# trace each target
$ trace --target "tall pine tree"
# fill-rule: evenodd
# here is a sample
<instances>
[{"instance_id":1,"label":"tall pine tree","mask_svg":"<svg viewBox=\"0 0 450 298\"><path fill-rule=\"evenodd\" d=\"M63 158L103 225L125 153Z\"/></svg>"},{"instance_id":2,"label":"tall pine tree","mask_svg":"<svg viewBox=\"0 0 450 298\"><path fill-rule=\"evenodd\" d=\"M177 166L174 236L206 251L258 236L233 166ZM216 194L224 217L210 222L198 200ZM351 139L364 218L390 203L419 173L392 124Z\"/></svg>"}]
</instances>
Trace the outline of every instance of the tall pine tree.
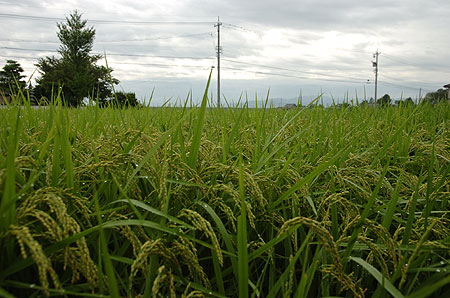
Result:
<instances>
[{"instance_id":1,"label":"tall pine tree","mask_svg":"<svg viewBox=\"0 0 450 298\"><path fill-rule=\"evenodd\" d=\"M22 79L26 77L22 74L24 71L20 64L14 60L7 60L7 61L3 68L0 72L0 90L5 94L17 94L18 91L18 87L23 90L26 84L26 82Z\"/></svg>"},{"instance_id":2,"label":"tall pine tree","mask_svg":"<svg viewBox=\"0 0 450 298\"><path fill-rule=\"evenodd\" d=\"M107 67L95 65L102 55L91 55L95 37L95 29L92 27L86 27L87 21L82 19L82 15L76 11L66 18L66 23L57 23L58 30L57 35L61 43L58 51L61 57L59 58L53 56L40 59L37 64L41 77L36 80L38 84L36 88L36 92L39 97L43 96L49 99L58 91L59 87L67 104L71 106L78 106L82 104L84 99L89 96L98 97L100 101L104 101L112 95L112 88L111 84L117 84L118 80L111 77Z\"/></svg>"}]
</instances>

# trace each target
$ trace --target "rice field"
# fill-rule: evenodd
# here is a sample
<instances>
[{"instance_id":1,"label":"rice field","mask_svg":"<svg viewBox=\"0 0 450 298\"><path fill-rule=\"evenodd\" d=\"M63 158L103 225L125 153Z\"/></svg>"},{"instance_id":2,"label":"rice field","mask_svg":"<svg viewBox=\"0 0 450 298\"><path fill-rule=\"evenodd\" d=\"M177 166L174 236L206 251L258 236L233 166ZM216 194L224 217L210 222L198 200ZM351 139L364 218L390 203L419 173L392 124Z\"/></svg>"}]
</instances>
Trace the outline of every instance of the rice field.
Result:
<instances>
[{"instance_id":1,"label":"rice field","mask_svg":"<svg viewBox=\"0 0 450 298\"><path fill-rule=\"evenodd\" d=\"M313 102L309 107L285 110L268 107L250 110L243 101L235 107L223 109L209 108L206 91L202 103L191 107L189 95L183 108L100 108L94 105L76 109L64 108L58 99L46 109L12 106L0 111L0 297L314 297L450 297L450 105L444 103L437 105L335 108L324 109Z\"/></svg>"}]
</instances>

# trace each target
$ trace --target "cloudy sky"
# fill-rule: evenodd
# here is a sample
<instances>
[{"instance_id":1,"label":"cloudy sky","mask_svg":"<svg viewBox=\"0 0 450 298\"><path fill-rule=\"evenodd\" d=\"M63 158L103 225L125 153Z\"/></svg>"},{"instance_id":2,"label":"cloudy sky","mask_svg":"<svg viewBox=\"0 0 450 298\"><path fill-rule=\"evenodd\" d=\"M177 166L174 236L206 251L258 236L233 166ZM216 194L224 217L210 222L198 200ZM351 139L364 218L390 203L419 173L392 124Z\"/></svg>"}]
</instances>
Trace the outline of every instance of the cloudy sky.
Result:
<instances>
[{"instance_id":1,"label":"cloudy sky","mask_svg":"<svg viewBox=\"0 0 450 298\"><path fill-rule=\"evenodd\" d=\"M170 98L174 104L177 99L184 100L191 89L195 100L200 98L204 90L211 66L215 66L211 86L211 96L216 100L217 72L216 60L217 32L217 19L220 15L221 65L221 94L228 102L237 101L241 93L247 94L249 100L264 97L270 88L270 98L283 98L285 102L300 95L307 101L321 93L340 102L347 96L370 99L374 93L374 69L372 64L374 52L379 51L379 73L378 96L388 93L395 98L410 96L414 98L437 89L450 82L450 0L365 1L355 0L278 0L240 1L234 0L136 1L100 0L94 1L72 0L0 0L0 62L1 68L9 58L19 61L28 77L33 73L38 58L56 54L59 44L56 25L77 8L96 30L94 53L106 53L109 66L114 69L113 75L121 81L119 89L135 92L140 100L148 100L154 88L153 104L160 104Z\"/></svg>"}]
</instances>

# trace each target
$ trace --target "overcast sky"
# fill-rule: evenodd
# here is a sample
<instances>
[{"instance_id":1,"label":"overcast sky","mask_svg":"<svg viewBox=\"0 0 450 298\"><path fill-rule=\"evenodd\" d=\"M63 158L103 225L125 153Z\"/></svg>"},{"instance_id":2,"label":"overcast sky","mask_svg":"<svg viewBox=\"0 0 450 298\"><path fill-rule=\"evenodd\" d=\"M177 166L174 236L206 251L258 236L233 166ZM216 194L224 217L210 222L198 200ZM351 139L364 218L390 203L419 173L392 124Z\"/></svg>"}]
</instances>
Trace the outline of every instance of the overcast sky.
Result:
<instances>
[{"instance_id":1,"label":"overcast sky","mask_svg":"<svg viewBox=\"0 0 450 298\"><path fill-rule=\"evenodd\" d=\"M96 30L94 53L106 53L109 66L114 69L113 75L121 81L119 89L136 93L139 99L147 100L155 89L153 103L160 104L171 97L173 104L180 97L183 101L191 89L196 101L202 96L211 67L215 65L210 94L216 100L217 72L216 50L218 29L214 25L220 15L220 37L223 50L221 62L221 93L229 102L237 101L241 93L247 94L249 100L265 97L270 88L270 98L282 98L286 100L302 95L306 101L322 93L327 97L342 101L348 93L349 98L374 97L374 83L373 52L380 51L378 96L388 93L394 98L418 96L437 89L450 82L450 0L368 1L355 0L335 1L330 0L274 1L264 0L254 1L230 0L144 1L20 0L0 0L0 67L9 59L17 60L23 67L28 77L33 73L38 58L57 54L59 43L56 34L57 24L77 8Z\"/></svg>"}]
</instances>

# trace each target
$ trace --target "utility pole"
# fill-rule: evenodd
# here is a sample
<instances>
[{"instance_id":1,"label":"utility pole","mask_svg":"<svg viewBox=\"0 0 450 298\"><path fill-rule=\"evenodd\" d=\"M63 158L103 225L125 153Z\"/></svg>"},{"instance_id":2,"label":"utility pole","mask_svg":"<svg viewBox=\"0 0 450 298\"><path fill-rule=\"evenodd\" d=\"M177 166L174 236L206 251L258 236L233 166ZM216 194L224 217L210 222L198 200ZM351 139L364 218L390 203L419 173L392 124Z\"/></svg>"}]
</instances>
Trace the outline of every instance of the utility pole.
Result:
<instances>
[{"instance_id":1,"label":"utility pole","mask_svg":"<svg viewBox=\"0 0 450 298\"><path fill-rule=\"evenodd\" d=\"M378 57L380 53L378 52L378 48L377 51L373 54L373 58L375 58L375 62L371 62L373 63L373 67L375 67L375 95L374 100L376 104L377 100L377 89L378 67Z\"/></svg>"},{"instance_id":2,"label":"utility pole","mask_svg":"<svg viewBox=\"0 0 450 298\"><path fill-rule=\"evenodd\" d=\"M216 47L217 53L217 105L219 109L220 107L220 83L220 55L222 51L222 47L220 45L220 25L221 27L222 23L220 23L220 20L218 16L218 21L216 25L213 26L218 28L217 29L218 41L218 46Z\"/></svg>"}]
</instances>

